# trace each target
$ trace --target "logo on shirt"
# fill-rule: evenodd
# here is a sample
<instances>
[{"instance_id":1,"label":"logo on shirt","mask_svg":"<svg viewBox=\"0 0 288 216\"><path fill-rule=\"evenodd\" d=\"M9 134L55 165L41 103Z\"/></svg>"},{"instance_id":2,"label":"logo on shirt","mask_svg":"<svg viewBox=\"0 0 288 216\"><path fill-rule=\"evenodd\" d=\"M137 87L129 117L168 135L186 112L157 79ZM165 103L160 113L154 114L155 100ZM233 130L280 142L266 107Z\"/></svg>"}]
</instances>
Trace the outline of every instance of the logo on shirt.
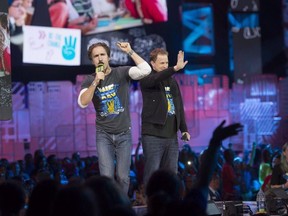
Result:
<instances>
[{"instance_id":1,"label":"logo on shirt","mask_svg":"<svg viewBox=\"0 0 288 216\"><path fill-rule=\"evenodd\" d=\"M101 109L100 116L105 117L111 115L119 114L119 113L124 111L124 109L122 105L121 104L119 97L118 98L117 93L119 86L120 85L111 84L110 85L99 88L98 87L97 96L100 98L101 102Z\"/></svg>"},{"instance_id":2,"label":"logo on shirt","mask_svg":"<svg viewBox=\"0 0 288 216\"><path fill-rule=\"evenodd\" d=\"M169 116L174 115L175 115L175 108L172 95L170 89L169 85L168 87L165 87L165 92L168 104L168 114Z\"/></svg>"}]
</instances>

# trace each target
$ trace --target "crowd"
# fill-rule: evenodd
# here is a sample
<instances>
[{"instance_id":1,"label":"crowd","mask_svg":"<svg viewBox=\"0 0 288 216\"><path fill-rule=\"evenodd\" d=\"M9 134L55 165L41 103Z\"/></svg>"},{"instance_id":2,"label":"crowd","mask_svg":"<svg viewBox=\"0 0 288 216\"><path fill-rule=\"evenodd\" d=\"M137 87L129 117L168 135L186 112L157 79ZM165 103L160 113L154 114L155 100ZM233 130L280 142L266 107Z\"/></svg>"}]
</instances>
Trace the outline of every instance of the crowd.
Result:
<instances>
[{"instance_id":1,"label":"crowd","mask_svg":"<svg viewBox=\"0 0 288 216\"><path fill-rule=\"evenodd\" d=\"M236 152L231 149L223 149L221 141L230 136L235 135L242 130L242 125L234 124L224 127L224 120L214 131L207 149L199 154L193 152L187 144L179 152L179 165L178 174L162 168L154 172L144 189L143 184L144 156L137 151L131 158L130 183L128 194L126 194L116 181L112 178L100 175L97 156L82 157L77 151L71 157L57 158L55 154L46 156L42 149L36 150L33 155L27 152L23 160L10 162L2 157L0 164L0 208L2 215L101 215L136 215L132 207L136 205L146 205L148 210L147 215L172 215L176 212L181 215L189 215L189 211L196 215L205 215L207 200L217 198L210 195L209 189L216 184L215 190L219 193L219 199L225 199L227 186L222 180L224 167L227 162L223 157L227 151L233 152L234 159L231 166L236 166L235 162L239 162ZM243 201L246 197L247 189L243 191L242 183L245 179L241 179L236 172L235 176L240 184L235 181L233 188L234 196ZM250 172L251 181L259 181L255 175L261 170L255 168L262 162L256 160L256 152L253 164L248 172L247 165L244 171L244 159L242 163L243 168L241 173ZM255 194L259 188L254 187L250 184L250 192ZM253 150L257 152L262 151L258 145ZM142 143L139 142L138 150Z\"/></svg>"},{"instance_id":2,"label":"crowd","mask_svg":"<svg viewBox=\"0 0 288 216\"><path fill-rule=\"evenodd\" d=\"M256 195L260 188L264 191L277 187L286 188L286 182L280 178L285 174L281 167L287 163L285 155L287 144L283 145L283 149L273 148L267 144L254 144L252 150L248 152L238 152L233 150L233 144L227 148L223 147L219 141L214 140L216 128L208 146L205 150L199 153L193 152L193 148L187 144L179 151L178 174L161 168L154 172L145 187L143 183L143 176L145 164L144 155L140 152L141 140L138 144L135 154L131 158L129 193L126 193L113 178L100 175L97 156L82 157L77 151L71 157L59 158L55 155L46 156L42 149L37 150L33 154L27 153L22 160L8 162L4 157L0 161L0 209L3 215L68 215L95 215L135 215L133 206L143 205L147 207L148 211L147 215L173 215L175 211L179 214L188 215L187 211L196 213L193 215L204 215L208 200L243 201L256 200ZM238 133L241 128L238 124L234 130L234 134ZM19 214L6 214L5 212L19 211ZM195 212L197 208L200 212Z\"/></svg>"}]
</instances>

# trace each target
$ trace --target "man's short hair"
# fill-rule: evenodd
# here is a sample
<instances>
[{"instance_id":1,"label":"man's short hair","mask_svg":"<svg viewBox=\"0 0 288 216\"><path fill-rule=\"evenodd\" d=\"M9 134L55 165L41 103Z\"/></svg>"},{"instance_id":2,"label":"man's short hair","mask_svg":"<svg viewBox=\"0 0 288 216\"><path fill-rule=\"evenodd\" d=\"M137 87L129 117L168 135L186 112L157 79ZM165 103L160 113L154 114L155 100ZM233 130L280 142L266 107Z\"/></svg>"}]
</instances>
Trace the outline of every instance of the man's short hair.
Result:
<instances>
[{"instance_id":1,"label":"man's short hair","mask_svg":"<svg viewBox=\"0 0 288 216\"><path fill-rule=\"evenodd\" d=\"M92 50L96 47L100 46L104 48L105 49L108 56L109 58L110 56L110 49L108 45L106 43L102 42L98 42L96 43L95 43L90 46L89 47L87 52L88 56L89 59L92 60L92 55L91 57L92 53Z\"/></svg>"},{"instance_id":2,"label":"man's short hair","mask_svg":"<svg viewBox=\"0 0 288 216\"><path fill-rule=\"evenodd\" d=\"M157 57L159 54L162 55L167 55L168 57L168 53L165 49L161 48L156 48L150 52L150 61L151 61L155 62L157 58Z\"/></svg>"}]
</instances>

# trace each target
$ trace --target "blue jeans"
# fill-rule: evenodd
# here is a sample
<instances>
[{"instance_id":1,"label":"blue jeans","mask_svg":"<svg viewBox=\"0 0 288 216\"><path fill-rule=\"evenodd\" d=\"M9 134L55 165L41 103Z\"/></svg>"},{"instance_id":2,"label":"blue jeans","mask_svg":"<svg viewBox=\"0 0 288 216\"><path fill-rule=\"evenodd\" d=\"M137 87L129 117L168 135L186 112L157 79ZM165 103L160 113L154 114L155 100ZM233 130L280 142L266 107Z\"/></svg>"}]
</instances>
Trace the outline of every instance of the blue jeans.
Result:
<instances>
[{"instance_id":1,"label":"blue jeans","mask_svg":"<svg viewBox=\"0 0 288 216\"><path fill-rule=\"evenodd\" d=\"M96 139L96 144L99 162L100 175L106 176L110 177L114 179L115 174L116 174L116 178L122 189L123 189L126 194L128 191L130 180L129 176L130 172L131 158L131 148L132 144L131 131L130 129L126 131L119 134L114 134L108 133L102 130L97 130ZM115 164L116 166L116 172L115 171Z\"/></svg>"},{"instance_id":2,"label":"blue jeans","mask_svg":"<svg viewBox=\"0 0 288 216\"><path fill-rule=\"evenodd\" d=\"M143 135L142 140L143 152L145 160L144 175L144 185L146 186L149 179L153 173L154 172L160 168L167 169L168 169L176 173L177 173L178 169L178 162L179 150L177 137L173 138L164 138L153 136L147 135Z\"/></svg>"}]
</instances>

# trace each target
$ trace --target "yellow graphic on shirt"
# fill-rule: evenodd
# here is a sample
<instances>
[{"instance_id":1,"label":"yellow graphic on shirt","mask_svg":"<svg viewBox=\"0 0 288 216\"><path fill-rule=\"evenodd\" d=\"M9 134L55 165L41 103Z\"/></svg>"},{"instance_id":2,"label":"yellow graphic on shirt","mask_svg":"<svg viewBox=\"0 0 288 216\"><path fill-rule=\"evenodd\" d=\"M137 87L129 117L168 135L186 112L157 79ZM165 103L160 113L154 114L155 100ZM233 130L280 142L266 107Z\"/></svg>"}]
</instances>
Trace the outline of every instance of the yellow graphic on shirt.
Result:
<instances>
[{"instance_id":1,"label":"yellow graphic on shirt","mask_svg":"<svg viewBox=\"0 0 288 216\"><path fill-rule=\"evenodd\" d=\"M108 101L107 104L108 109L108 113L110 113L114 112L115 108L114 101L112 100L113 101Z\"/></svg>"},{"instance_id":2,"label":"yellow graphic on shirt","mask_svg":"<svg viewBox=\"0 0 288 216\"><path fill-rule=\"evenodd\" d=\"M173 101L173 97L171 93L170 88L169 86L166 86L165 89L166 98L168 103L168 115L175 115L175 106Z\"/></svg>"}]
</instances>

